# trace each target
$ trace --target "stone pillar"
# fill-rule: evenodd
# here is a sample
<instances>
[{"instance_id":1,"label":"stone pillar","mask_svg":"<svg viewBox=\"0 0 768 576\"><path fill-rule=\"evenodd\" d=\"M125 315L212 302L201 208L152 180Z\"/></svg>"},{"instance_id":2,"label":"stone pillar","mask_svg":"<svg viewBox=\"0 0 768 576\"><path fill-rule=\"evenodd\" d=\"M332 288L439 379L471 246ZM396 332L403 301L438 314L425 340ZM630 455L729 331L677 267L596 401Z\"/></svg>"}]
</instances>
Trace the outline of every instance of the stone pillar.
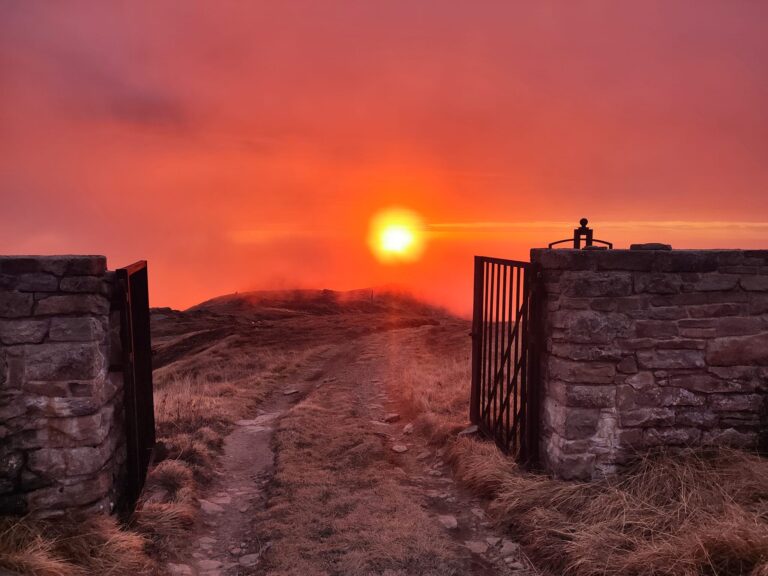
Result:
<instances>
[{"instance_id":1,"label":"stone pillar","mask_svg":"<svg viewBox=\"0 0 768 576\"><path fill-rule=\"evenodd\" d=\"M616 471L634 452L658 446L687 446L728 444L748 448L764 446L766 438L768 383L768 251L717 250L693 251L575 250L534 249L531 260L542 268L544 301L543 326L547 344L541 354L542 388L542 454L547 468L561 478L589 479Z\"/></svg>"},{"instance_id":2,"label":"stone pillar","mask_svg":"<svg viewBox=\"0 0 768 576\"><path fill-rule=\"evenodd\" d=\"M102 256L0 257L0 454L0 514L30 512L40 516L62 514L73 509L112 511L116 498L116 486L124 464L124 439L122 417L122 374L109 372L110 303L114 276L106 270L106 259Z\"/></svg>"}]
</instances>

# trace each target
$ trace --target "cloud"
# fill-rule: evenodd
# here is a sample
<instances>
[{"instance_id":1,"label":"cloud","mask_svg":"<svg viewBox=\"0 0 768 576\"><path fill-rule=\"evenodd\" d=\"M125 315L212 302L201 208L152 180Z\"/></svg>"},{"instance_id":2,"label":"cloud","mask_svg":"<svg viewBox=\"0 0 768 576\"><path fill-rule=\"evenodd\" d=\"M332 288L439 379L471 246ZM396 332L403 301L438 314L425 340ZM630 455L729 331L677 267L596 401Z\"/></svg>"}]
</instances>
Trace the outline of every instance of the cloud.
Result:
<instances>
[{"instance_id":1,"label":"cloud","mask_svg":"<svg viewBox=\"0 0 768 576\"><path fill-rule=\"evenodd\" d=\"M600 228L607 228L632 230L640 228L651 228L669 230L676 230L707 231L720 232L730 230L741 230L768 231L768 222L754 221L710 221L656 220L618 221L602 220L598 223ZM474 222L461 222L429 223L427 227L436 230L484 230L561 228L576 227L575 223L571 221L527 221L515 222L493 221L478 221Z\"/></svg>"},{"instance_id":2,"label":"cloud","mask_svg":"<svg viewBox=\"0 0 768 576\"><path fill-rule=\"evenodd\" d=\"M330 233L296 228L287 228L285 229L252 229L232 230L227 233L227 237L229 241L235 244L268 244L278 242L310 238L331 237Z\"/></svg>"}]
</instances>

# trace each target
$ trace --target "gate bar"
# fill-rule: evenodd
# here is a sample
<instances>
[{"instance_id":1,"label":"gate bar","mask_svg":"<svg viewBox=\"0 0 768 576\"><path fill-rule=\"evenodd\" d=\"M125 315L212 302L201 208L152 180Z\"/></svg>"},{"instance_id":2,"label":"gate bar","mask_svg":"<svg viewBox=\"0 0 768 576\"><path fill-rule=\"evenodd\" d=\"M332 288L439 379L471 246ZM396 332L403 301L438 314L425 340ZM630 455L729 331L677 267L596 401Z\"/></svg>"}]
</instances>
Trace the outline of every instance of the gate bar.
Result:
<instances>
[{"instance_id":1,"label":"gate bar","mask_svg":"<svg viewBox=\"0 0 768 576\"><path fill-rule=\"evenodd\" d=\"M470 408L470 423L478 424L480 414L479 409L481 401L480 393L481 373L481 357L483 353L483 336L481 332L483 325L483 301L485 289L484 277L485 271L484 263L481 257L475 256L474 261L474 290L473 319L471 335L472 339L472 378Z\"/></svg>"}]
</instances>

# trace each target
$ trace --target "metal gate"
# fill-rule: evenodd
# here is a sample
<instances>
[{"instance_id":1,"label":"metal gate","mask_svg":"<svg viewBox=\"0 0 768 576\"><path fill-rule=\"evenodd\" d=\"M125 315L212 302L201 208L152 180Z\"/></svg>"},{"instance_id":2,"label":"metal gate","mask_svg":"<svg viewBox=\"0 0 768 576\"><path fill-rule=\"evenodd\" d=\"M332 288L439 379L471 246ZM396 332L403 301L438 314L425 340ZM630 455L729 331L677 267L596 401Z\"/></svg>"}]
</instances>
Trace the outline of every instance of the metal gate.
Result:
<instances>
[{"instance_id":1,"label":"metal gate","mask_svg":"<svg viewBox=\"0 0 768 576\"><path fill-rule=\"evenodd\" d=\"M474 290L471 405L470 419L484 435L494 439L500 448L525 463L535 463L538 458L538 366L536 359L537 329L537 272L531 263L476 256L474 272Z\"/></svg>"},{"instance_id":2,"label":"metal gate","mask_svg":"<svg viewBox=\"0 0 768 576\"><path fill-rule=\"evenodd\" d=\"M141 261L116 270L117 294L121 315L121 341L123 356L125 423L127 443L127 474L122 506L124 511L132 511L143 487L155 442L155 433L148 286L147 261Z\"/></svg>"}]
</instances>

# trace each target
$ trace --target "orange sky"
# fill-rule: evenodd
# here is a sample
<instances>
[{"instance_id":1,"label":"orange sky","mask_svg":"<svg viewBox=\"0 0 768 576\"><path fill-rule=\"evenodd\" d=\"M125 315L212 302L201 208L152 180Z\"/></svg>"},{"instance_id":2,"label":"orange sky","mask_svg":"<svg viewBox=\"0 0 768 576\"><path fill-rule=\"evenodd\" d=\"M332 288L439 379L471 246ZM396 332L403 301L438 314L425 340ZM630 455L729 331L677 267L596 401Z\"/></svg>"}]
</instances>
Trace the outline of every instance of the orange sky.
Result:
<instances>
[{"instance_id":1,"label":"orange sky","mask_svg":"<svg viewBox=\"0 0 768 576\"><path fill-rule=\"evenodd\" d=\"M144 257L151 263L153 305L187 306L208 297L238 290L293 286L347 288L396 283L463 313L469 309L472 253L524 259L529 247L567 236L580 216L589 216L599 236L623 246L635 241L668 241L679 247L767 247L768 243L768 3L693 0L682 2L349 1L273 2L14 2L0 0L0 253L104 253L113 267ZM376 211L396 204L420 212L429 230L422 260L394 266L378 263L366 245L368 221Z\"/></svg>"}]
</instances>

